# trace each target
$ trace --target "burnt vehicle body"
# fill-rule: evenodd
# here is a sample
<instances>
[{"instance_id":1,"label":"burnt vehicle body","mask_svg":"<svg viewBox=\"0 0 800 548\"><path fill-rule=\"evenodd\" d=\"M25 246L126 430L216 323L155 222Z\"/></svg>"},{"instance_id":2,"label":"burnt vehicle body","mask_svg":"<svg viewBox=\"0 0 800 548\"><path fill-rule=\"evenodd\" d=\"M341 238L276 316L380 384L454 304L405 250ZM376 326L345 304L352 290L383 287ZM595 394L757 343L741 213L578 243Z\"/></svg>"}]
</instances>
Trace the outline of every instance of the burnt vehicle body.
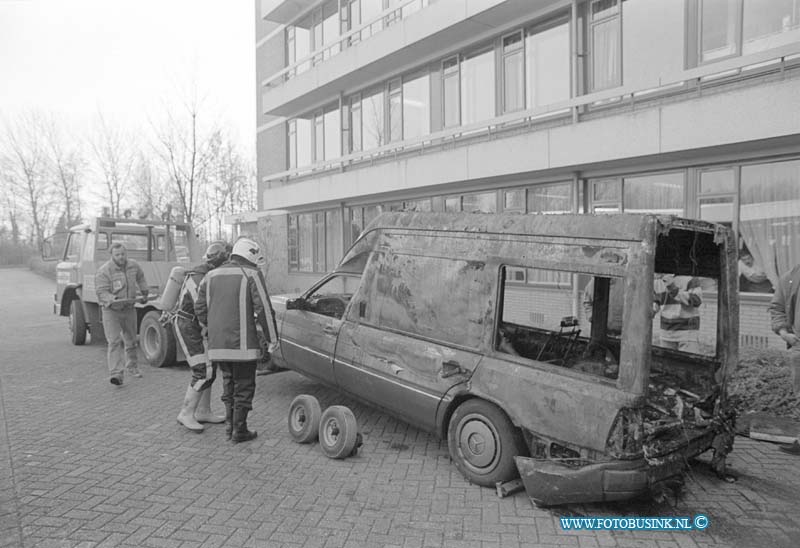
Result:
<instances>
[{"instance_id":1,"label":"burnt vehicle body","mask_svg":"<svg viewBox=\"0 0 800 548\"><path fill-rule=\"evenodd\" d=\"M724 470L725 455L732 449L734 416L726 391L727 377L738 357L738 304L735 245L729 228L707 222L654 215L533 215L418 213L387 213L377 217L345 255L338 267L298 298L274 297L281 342L275 361L447 439L452 460L469 481L488 487L520 477L536 505L629 499L682 475L688 459L712 449L716 470ZM698 343L690 352L661 346L657 280L662 275L690 277L703 294L703 306L695 321ZM591 314L580 314L580 292L590 294Z\"/></svg>"}]
</instances>

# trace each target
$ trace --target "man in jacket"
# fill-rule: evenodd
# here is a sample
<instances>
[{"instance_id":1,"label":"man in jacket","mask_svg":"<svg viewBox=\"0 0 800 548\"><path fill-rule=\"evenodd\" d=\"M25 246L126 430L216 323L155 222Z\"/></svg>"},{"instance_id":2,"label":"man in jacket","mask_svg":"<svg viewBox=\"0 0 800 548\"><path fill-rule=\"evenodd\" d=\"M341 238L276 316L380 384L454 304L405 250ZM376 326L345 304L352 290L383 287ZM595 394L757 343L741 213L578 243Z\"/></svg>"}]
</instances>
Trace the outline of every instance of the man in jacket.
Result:
<instances>
[{"instance_id":1,"label":"man in jacket","mask_svg":"<svg viewBox=\"0 0 800 548\"><path fill-rule=\"evenodd\" d=\"M143 303L147 302L149 290L143 271L137 262L127 258L127 250L121 242L114 242L110 248L111 259L99 268L95 277L96 292L102 308L102 323L108 343L107 360L111 384L119 386L123 384L124 374L123 365L132 376L141 378L137 363L137 317L134 305L136 301Z\"/></svg>"},{"instance_id":2,"label":"man in jacket","mask_svg":"<svg viewBox=\"0 0 800 548\"><path fill-rule=\"evenodd\" d=\"M197 299L199 286L206 274L228 260L232 247L225 242L217 241L210 244L204 255L204 262L187 272L178 299L178 309L172 318L177 341L187 359L192 375L189 386L186 391L177 421L188 429L200 433L205 429L202 423L220 423L225 421L225 417L212 414L210 406L211 386L216 376L216 367L208 358L200 324L195 313L195 303Z\"/></svg>"},{"instance_id":3,"label":"man in jacket","mask_svg":"<svg viewBox=\"0 0 800 548\"><path fill-rule=\"evenodd\" d=\"M200 323L207 328L208 356L221 370L223 377L223 394L222 399L225 404L228 426L226 432L234 443L249 441L255 438L258 433L247 430L247 416L251 409L255 388L257 360L263 356L257 330L257 323L273 349L277 342L277 330L263 274L258 268L264 261L260 246L250 238L241 238L234 243L230 261L209 272L201 282L194 308Z\"/></svg>"},{"instance_id":4,"label":"man in jacket","mask_svg":"<svg viewBox=\"0 0 800 548\"><path fill-rule=\"evenodd\" d=\"M793 268L793 269L781 276L776 287L769 306L769 310L772 330L784 340L790 352L789 363L792 386L795 394L800 393L800 295L800 263Z\"/></svg>"}]
</instances>

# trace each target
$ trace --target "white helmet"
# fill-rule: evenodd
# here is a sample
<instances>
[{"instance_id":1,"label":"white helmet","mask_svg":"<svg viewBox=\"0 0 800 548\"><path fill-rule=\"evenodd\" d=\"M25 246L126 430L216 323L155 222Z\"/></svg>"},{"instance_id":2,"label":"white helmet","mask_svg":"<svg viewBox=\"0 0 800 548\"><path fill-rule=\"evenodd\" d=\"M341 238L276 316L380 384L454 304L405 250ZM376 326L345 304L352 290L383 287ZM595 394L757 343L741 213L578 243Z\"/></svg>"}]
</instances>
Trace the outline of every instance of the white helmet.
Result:
<instances>
[{"instance_id":1,"label":"white helmet","mask_svg":"<svg viewBox=\"0 0 800 548\"><path fill-rule=\"evenodd\" d=\"M255 265L262 265L266 263L260 247L258 243L249 238L243 237L236 241L233 246L231 254L239 257Z\"/></svg>"}]
</instances>

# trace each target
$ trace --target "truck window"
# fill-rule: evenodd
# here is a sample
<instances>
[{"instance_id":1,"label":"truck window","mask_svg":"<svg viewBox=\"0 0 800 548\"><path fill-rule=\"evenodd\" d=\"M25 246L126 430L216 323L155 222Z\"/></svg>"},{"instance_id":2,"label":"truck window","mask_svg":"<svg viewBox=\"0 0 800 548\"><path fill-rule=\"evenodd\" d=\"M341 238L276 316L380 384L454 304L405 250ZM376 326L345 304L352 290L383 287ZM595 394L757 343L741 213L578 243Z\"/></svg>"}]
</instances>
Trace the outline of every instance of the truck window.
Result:
<instances>
[{"instance_id":1,"label":"truck window","mask_svg":"<svg viewBox=\"0 0 800 548\"><path fill-rule=\"evenodd\" d=\"M528 280L540 280L539 284L521 285L507 278L507 273L519 271L521 267L510 265L501 267L501 292L498 328L495 337L495 349L534 362L542 362L605 378L616 379L619 371L620 337L623 327L622 312L624 303L623 278L588 276L589 281L581 295L581 309L576 311L574 287L577 283L579 273L552 269L526 269ZM606 317L604 327L593 330L591 321Z\"/></svg>"},{"instance_id":2,"label":"truck window","mask_svg":"<svg viewBox=\"0 0 800 548\"><path fill-rule=\"evenodd\" d=\"M72 262L77 262L79 259L81 247L81 241L82 233L73 232L69 234L69 237L65 247L65 253L64 260Z\"/></svg>"},{"instance_id":3,"label":"truck window","mask_svg":"<svg viewBox=\"0 0 800 548\"><path fill-rule=\"evenodd\" d=\"M371 279L367 282L371 287L370 320L383 327L461 346L475 348L479 346L492 308L492 281L486 271L484 263L435 257L387 253L376 253L370 269Z\"/></svg>"}]
</instances>

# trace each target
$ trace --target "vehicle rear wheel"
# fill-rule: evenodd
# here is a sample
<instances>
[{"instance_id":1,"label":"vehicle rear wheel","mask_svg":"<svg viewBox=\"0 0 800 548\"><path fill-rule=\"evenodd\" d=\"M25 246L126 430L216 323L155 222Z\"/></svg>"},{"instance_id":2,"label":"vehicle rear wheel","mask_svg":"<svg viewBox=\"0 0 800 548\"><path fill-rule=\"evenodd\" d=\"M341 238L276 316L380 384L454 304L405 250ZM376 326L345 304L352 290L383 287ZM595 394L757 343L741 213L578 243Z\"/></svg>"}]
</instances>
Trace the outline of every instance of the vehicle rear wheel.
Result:
<instances>
[{"instance_id":1,"label":"vehicle rear wheel","mask_svg":"<svg viewBox=\"0 0 800 548\"><path fill-rule=\"evenodd\" d=\"M477 485L493 487L499 482L507 482L519 476L513 457L523 454L524 448L520 434L503 411L491 403L478 399L471 399L460 405L454 412L450 420L448 430L448 445L450 455L456 466L469 481Z\"/></svg>"},{"instance_id":2,"label":"vehicle rear wheel","mask_svg":"<svg viewBox=\"0 0 800 548\"><path fill-rule=\"evenodd\" d=\"M322 414L319 427L319 440L321 449L326 456L333 459L343 459L351 455L356 445L358 436L356 419L351 410L344 406L335 405L327 408Z\"/></svg>"},{"instance_id":3,"label":"vehicle rear wheel","mask_svg":"<svg viewBox=\"0 0 800 548\"><path fill-rule=\"evenodd\" d=\"M151 311L146 313L142 319L139 329L139 343L145 358L149 364L155 367L162 367L174 364L176 357L176 343L174 335L171 329L163 326L160 321L160 313L157 311Z\"/></svg>"},{"instance_id":4,"label":"vehicle rear wheel","mask_svg":"<svg viewBox=\"0 0 800 548\"><path fill-rule=\"evenodd\" d=\"M318 438L321 415L321 408L317 399L312 395L301 394L294 398L290 406L288 418L288 426L289 432L295 442L302 443L309 443L313 442Z\"/></svg>"},{"instance_id":5,"label":"vehicle rear wheel","mask_svg":"<svg viewBox=\"0 0 800 548\"><path fill-rule=\"evenodd\" d=\"M73 345L84 345L86 340L87 328L84 314L81 302L77 298L72 300L70 304L69 325L71 333L71 340Z\"/></svg>"}]
</instances>

